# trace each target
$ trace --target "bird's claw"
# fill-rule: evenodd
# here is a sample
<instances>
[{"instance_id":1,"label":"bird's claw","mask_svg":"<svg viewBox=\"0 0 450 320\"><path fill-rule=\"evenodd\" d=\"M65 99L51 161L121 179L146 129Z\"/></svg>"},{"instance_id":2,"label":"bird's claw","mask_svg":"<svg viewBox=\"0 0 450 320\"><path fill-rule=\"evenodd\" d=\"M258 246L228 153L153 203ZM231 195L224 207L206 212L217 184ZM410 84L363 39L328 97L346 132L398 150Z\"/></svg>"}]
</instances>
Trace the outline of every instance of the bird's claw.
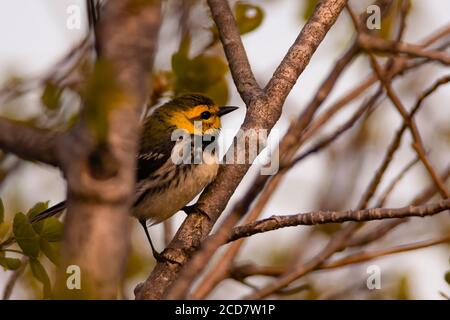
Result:
<instances>
[{"instance_id":1,"label":"bird's claw","mask_svg":"<svg viewBox=\"0 0 450 320\"><path fill-rule=\"evenodd\" d=\"M160 253L161 252L153 251L153 256L158 263L163 263L168 262L174 264L178 264L180 263L176 261L165 255L164 254L165 249L164 251Z\"/></svg>"},{"instance_id":2,"label":"bird's claw","mask_svg":"<svg viewBox=\"0 0 450 320\"><path fill-rule=\"evenodd\" d=\"M153 256L157 262L164 262L166 260L164 256L160 252L156 251L152 251Z\"/></svg>"}]
</instances>

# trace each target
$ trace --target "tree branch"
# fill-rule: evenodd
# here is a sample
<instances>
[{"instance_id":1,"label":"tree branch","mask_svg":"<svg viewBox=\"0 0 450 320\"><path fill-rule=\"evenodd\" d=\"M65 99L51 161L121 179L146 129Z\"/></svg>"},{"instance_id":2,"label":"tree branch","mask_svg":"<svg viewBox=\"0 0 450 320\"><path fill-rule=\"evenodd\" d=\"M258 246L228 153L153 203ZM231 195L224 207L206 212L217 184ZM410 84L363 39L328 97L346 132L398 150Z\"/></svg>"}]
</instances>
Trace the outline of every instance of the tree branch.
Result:
<instances>
[{"instance_id":1,"label":"tree branch","mask_svg":"<svg viewBox=\"0 0 450 320\"><path fill-rule=\"evenodd\" d=\"M410 206L399 208L375 208L360 210L334 211L319 211L292 215L274 216L242 226L235 227L228 240L229 241L234 241L241 238L286 227L305 225L314 225L332 223L340 223L348 221L355 221L359 222L364 221L413 217L422 217L434 215L443 211L450 209L450 199L445 199L438 202L419 206Z\"/></svg>"},{"instance_id":2,"label":"tree branch","mask_svg":"<svg viewBox=\"0 0 450 320\"><path fill-rule=\"evenodd\" d=\"M404 219L400 220L389 220L385 221L368 233L357 236L355 236L347 241L347 246L350 247L361 246L372 242L384 236L393 229L399 225L409 221L409 219ZM411 201L411 205L419 205L424 203L434 196L438 192L434 184L433 184L424 190L419 194ZM450 164L441 174L440 176L443 181L446 181L450 176Z\"/></svg>"},{"instance_id":3,"label":"tree branch","mask_svg":"<svg viewBox=\"0 0 450 320\"><path fill-rule=\"evenodd\" d=\"M296 79L304 69L328 30L336 20L347 1L341 0L335 1L329 0L321 2L280 65L266 89L267 99L258 99L249 106L247 116L241 128L245 131L249 129L259 130L261 129L270 130L279 118L281 114L282 106L287 95L295 83ZM228 165L222 168L216 180L202 195L199 201L199 209L208 213L211 218L212 222L216 221L232 194L249 168L249 164L243 165ZM182 297L193 279L198 275L198 271L205 264L201 261L208 260L215 250L226 238L226 233L246 210L238 210L228 217L220 228L223 232L217 241L208 241L200 253L194 256L189 266L184 269L179 277L178 281L166 295L169 299ZM197 226L190 229L190 237L192 242L192 230L201 230L201 238L195 237L197 241L205 237L213 225L209 223L205 232ZM166 273L165 279L173 282L174 274L168 278ZM239 153L245 150L238 150Z\"/></svg>"},{"instance_id":4,"label":"tree branch","mask_svg":"<svg viewBox=\"0 0 450 320\"><path fill-rule=\"evenodd\" d=\"M414 57L423 58L436 61L441 63L445 65L450 65L450 55L443 51L428 50L424 50L420 45L415 45L402 42L392 41L385 40L378 37L372 36L365 33L361 33L358 39L359 43L363 49L383 52L402 53L409 55Z\"/></svg>"},{"instance_id":5,"label":"tree branch","mask_svg":"<svg viewBox=\"0 0 450 320\"><path fill-rule=\"evenodd\" d=\"M362 112L374 104L379 96L383 93L380 88L350 119L329 136L321 140L309 149L304 152L286 166L278 171L276 177L272 177L250 212L246 215L244 223L248 223L255 220L269 199L274 189L279 181L279 174L286 169L291 167L295 163L320 150L336 139L341 134L351 127L354 122L358 119ZM203 277L203 281L199 284L193 293L190 298L197 299L202 299L221 281L226 277L234 259L238 253L243 241L234 241L227 249L217 264ZM336 62L335 66L326 78L316 93L314 98L305 110L319 107L331 91L340 74L358 51L353 44L342 57ZM372 76L368 81L361 86L359 86L349 94L349 98L345 97L335 104L321 116L318 117L300 136L300 141L304 142L325 123L344 105L356 95L353 91L361 92L376 81L376 76ZM392 72L392 76L396 76L399 72L409 68L411 64L406 65L404 57L395 57L392 63L393 67L392 71L387 63L387 68ZM405 12L403 12L402 17L402 26L399 31L399 39L404 29ZM385 8L389 6L390 1L378 1L378 4ZM431 44L430 37L423 41L423 46ZM438 86L444 83L446 79L440 79L434 86ZM437 33L440 35L448 33L445 28L442 32ZM432 34L431 39L437 39L441 38ZM401 9L404 11L407 5ZM365 21L364 17L360 21Z\"/></svg>"},{"instance_id":6,"label":"tree branch","mask_svg":"<svg viewBox=\"0 0 450 320\"><path fill-rule=\"evenodd\" d=\"M136 293L138 299L159 299L178 276L180 281L172 293L167 295L168 298L175 298L184 295L186 288L197 274L200 262L212 254L211 250L206 250L195 257L190 266L184 269L183 274L179 276L180 269L188 260L191 255L207 235L250 166L250 164L240 165L234 164L221 167L217 178L204 192L197 203L197 210L208 214L210 221L200 214L193 214L188 217L180 228L171 244L166 250L167 256L179 263L173 264L168 262L158 263L152 273L147 280ZM328 30L334 23L347 1L343 0L324 0L317 8L274 75L275 79L271 81L266 92L268 99L261 97L251 100L246 117L241 129L245 130L252 129L258 130L263 129L270 130L280 117L284 100L294 84L296 79L304 69ZM222 15L230 15L230 10L225 10L224 0L215 0L208 3L213 6L220 2L221 11L216 13ZM213 242L209 249L220 246L220 240L216 243ZM222 30L218 24L219 32L226 33L229 29ZM237 220L240 216L233 215L231 220ZM234 20L228 17L226 21L232 22ZM222 39L232 38L221 35ZM217 9L211 7L212 12ZM234 223L230 223L230 230ZM226 54L231 54L231 50Z\"/></svg>"},{"instance_id":7,"label":"tree branch","mask_svg":"<svg viewBox=\"0 0 450 320\"><path fill-rule=\"evenodd\" d=\"M336 268L352 264L359 263L392 254L410 251L424 248L448 242L450 242L450 235L445 235L438 238L406 244L377 250L369 251L364 251L353 254L347 256L334 261L328 261L323 263L319 268L322 269L329 269Z\"/></svg>"},{"instance_id":8,"label":"tree branch","mask_svg":"<svg viewBox=\"0 0 450 320\"><path fill-rule=\"evenodd\" d=\"M345 266L359 263L382 257L388 255L425 248L439 244L445 243L450 241L450 234L433 239L416 242L392 247L369 251L361 251L333 261L326 261L317 267L315 270L324 270L333 269ZM233 267L230 271L230 276L235 279L244 279L251 276L260 275L274 277L280 276L288 271L288 268L283 267L259 266L252 264L241 265Z\"/></svg>"},{"instance_id":9,"label":"tree branch","mask_svg":"<svg viewBox=\"0 0 450 320\"><path fill-rule=\"evenodd\" d=\"M236 22L227 1L217 0L208 0L208 4L211 10L212 16L216 24L219 31L219 36L225 52L229 65L230 70L235 84L238 91L246 105L250 105L253 99L261 97L264 93L257 83L254 76L246 54Z\"/></svg>"},{"instance_id":10,"label":"tree branch","mask_svg":"<svg viewBox=\"0 0 450 320\"><path fill-rule=\"evenodd\" d=\"M59 298L108 299L115 298L121 283L127 255L129 239L129 214L135 183L135 164L140 130L139 117L149 93L148 75L151 70L160 22L160 2L156 0L142 1L109 0L105 5L101 19L96 27L97 48L99 55L99 63L105 62L112 71L120 98L113 101L114 105L91 105L86 102L79 120L73 128L64 138L61 154L61 164L68 183L68 208L65 223L61 272L57 282ZM103 115L108 124L105 141L98 142L87 119L89 110L102 107L109 110ZM81 290L66 290L66 265L78 265L82 271Z\"/></svg>"},{"instance_id":11,"label":"tree branch","mask_svg":"<svg viewBox=\"0 0 450 320\"><path fill-rule=\"evenodd\" d=\"M24 159L38 161L55 166L58 166L57 146L58 147L59 136L57 133L29 127L24 124L0 117L0 149L13 153Z\"/></svg>"},{"instance_id":12,"label":"tree branch","mask_svg":"<svg viewBox=\"0 0 450 320\"><path fill-rule=\"evenodd\" d=\"M269 100L276 105L284 103L284 101L299 77L308 64L313 54L345 6L347 1L332 0L330 1L321 1L315 9L313 14L304 27L284 58L271 79L265 88Z\"/></svg>"},{"instance_id":13,"label":"tree branch","mask_svg":"<svg viewBox=\"0 0 450 320\"><path fill-rule=\"evenodd\" d=\"M3 300L9 300L12 294L14 288L17 282L17 281L23 273L28 264L28 257L24 257L20 260L21 264L18 269L14 270L7 281L3 292Z\"/></svg>"},{"instance_id":14,"label":"tree branch","mask_svg":"<svg viewBox=\"0 0 450 320\"><path fill-rule=\"evenodd\" d=\"M439 177L426 156L422 140L416 124L414 120L408 113L393 89L390 81L384 74L374 56L369 52L369 54L372 64L374 70L385 89L388 96L392 102L403 118L405 123L409 128L414 140L413 147L415 149L418 156L424 165L433 181L434 181L440 192L443 198L450 198L450 192L442 181Z\"/></svg>"},{"instance_id":15,"label":"tree branch","mask_svg":"<svg viewBox=\"0 0 450 320\"><path fill-rule=\"evenodd\" d=\"M360 51L356 40L337 61L334 66L320 86L314 97L304 110L298 119L298 123L301 123L302 127L294 132L291 131L292 136L298 136L296 133L309 123L316 110L320 107L333 89L340 76L346 68ZM203 299L226 275L243 242L237 241L230 246L220 260L204 278L192 295L192 299ZM280 169L274 178L272 178L262 194L250 212L246 215L244 223L248 223L256 220L270 198L274 187L282 180ZM384 12L390 5L393 0L378 0L377 5L381 6ZM335 137L350 127L362 113L358 112L346 127L341 130ZM255 185L262 185L267 177L264 179L256 179ZM289 135L285 135L281 143L286 140L293 141ZM302 132L299 141L304 141ZM298 148L301 143L299 143L293 149ZM254 199L252 197L248 197L249 201ZM318 150L316 149L308 155Z\"/></svg>"},{"instance_id":16,"label":"tree branch","mask_svg":"<svg viewBox=\"0 0 450 320\"><path fill-rule=\"evenodd\" d=\"M349 224L333 235L326 246L321 251L308 261L297 267L289 273L285 274L275 282L268 284L257 292L246 297L252 299L263 298L280 289L286 286L293 281L313 270L336 252L345 248L347 244L348 240L361 225L359 224ZM355 16L350 8L348 8L349 13L350 13L358 32L360 24L356 21ZM366 194L360 203L365 204L359 209L364 209L365 205L370 199ZM378 181L373 186L376 188Z\"/></svg>"},{"instance_id":17,"label":"tree branch","mask_svg":"<svg viewBox=\"0 0 450 320\"><path fill-rule=\"evenodd\" d=\"M418 156L438 188L443 198L450 198L450 192L446 187L444 183L442 182L426 156L421 136L414 120L408 113L395 92L392 87L390 74L382 70L370 48L366 48L366 51L369 56L373 70L386 92L389 98L397 110L403 118L404 122L410 130L414 141L413 146ZM351 17L356 30L358 33L358 39L365 35L365 31L360 28L360 23L358 18L349 6L346 7Z\"/></svg>"},{"instance_id":18,"label":"tree branch","mask_svg":"<svg viewBox=\"0 0 450 320\"><path fill-rule=\"evenodd\" d=\"M404 167L390 183L386 189L383 192L379 198L376 207L384 207L388 197L398 184L409 171L419 162L419 158L417 157L416 157L404 166Z\"/></svg>"}]
</instances>

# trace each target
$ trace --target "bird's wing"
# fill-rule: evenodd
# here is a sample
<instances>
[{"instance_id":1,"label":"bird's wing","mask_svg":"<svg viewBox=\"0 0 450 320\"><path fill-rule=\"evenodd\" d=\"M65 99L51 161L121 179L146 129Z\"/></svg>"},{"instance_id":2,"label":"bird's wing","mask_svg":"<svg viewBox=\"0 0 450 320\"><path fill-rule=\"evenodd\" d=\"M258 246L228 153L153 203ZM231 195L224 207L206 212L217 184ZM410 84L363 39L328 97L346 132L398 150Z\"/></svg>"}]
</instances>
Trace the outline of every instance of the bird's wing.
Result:
<instances>
[{"instance_id":1,"label":"bird's wing","mask_svg":"<svg viewBox=\"0 0 450 320\"><path fill-rule=\"evenodd\" d=\"M149 177L165 164L171 156L172 149L175 145L175 141L169 141L168 143L153 145L147 148L141 148L140 152L138 156L137 165L137 183ZM55 215L66 209L67 204L66 201L63 201L47 209L37 215L30 220L31 223L36 222L47 218Z\"/></svg>"},{"instance_id":2,"label":"bird's wing","mask_svg":"<svg viewBox=\"0 0 450 320\"><path fill-rule=\"evenodd\" d=\"M146 178L159 169L169 158L171 154L171 149L162 147L153 148L152 152L141 153L138 158L138 170L137 168L138 182ZM67 203L66 201L63 201L47 209L30 219L30 223L34 223L55 215L66 209Z\"/></svg>"},{"instance_id":3,"label":"bird's wing","mask_svg":"<svg viewBox=\"0 0 450 320\"><path fill-rule=\"evenodd\" d=\"M151 175L164 165L171 156L171 151L175 144L175 141L171 141L170 143L152 146L151 150L147 149L141 150L138 156L137 165L137 180L138 182L149 177Z\"/></svg>"}]
</instances>

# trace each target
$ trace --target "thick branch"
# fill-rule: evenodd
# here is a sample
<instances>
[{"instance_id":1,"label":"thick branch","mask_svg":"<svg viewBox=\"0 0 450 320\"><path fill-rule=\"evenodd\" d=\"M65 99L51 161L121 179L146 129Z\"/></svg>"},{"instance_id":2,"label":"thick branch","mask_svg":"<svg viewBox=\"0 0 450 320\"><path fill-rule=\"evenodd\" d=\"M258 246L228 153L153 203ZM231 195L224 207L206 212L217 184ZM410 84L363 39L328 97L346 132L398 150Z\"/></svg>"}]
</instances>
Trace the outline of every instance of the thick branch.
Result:
<instances>
[{"instance_id":1,"label":"thick branch","mask_svg":"<svg viewBox=\"0 0 450 320\"><path fill-rule=\"evenodd\" d=\"M275 104L282 104L295 84L298 78L308 64L313 54L345 6L348 1L339 0L321 1L313 14L304 27L294 43L291 47L279 66L276 70L272 78L266 86L265 90L270 101Z\"/></svg>"},{"instance_id":2,"label":"thick branch","mask_svg":"<svg viewBox=\"0 0 450 320\"><path fill-rule=\"evenodd\" d=\"M114 105L100 106L109 111L104 116L108 122L106 140L100 144L92 133L91 127L86 120L88 110L99 106L86 104L79 121L64 139L64 152L61 152L61 162L68 184L68 210L66 219L63 246L63 274L60 275L58 288L62 297L100 299L116 297L124 271L129 240L129 210L134 190L135 178L135 156L137 152L139 132L139 115L148 95L148 75L151 70L160 20L160 2L155 0L143 1L110 0L105 5L102 17L96 29L97 47L100 60L108 64L114 76L111 80L117 84L121 99L113 101ZM67 290L65 285L66 277L64 265L79 265L82 273L82 290Z\"/></svg>"},{"instance_id":3,"label":"thick branch","mask_svg":"<svg viewBox=\"0 0 450 320\"><path fill-rule=\"evenodd\" d=\"M13 153L22 158L28 160L38 161L52 165L58 165L57 151L58 139L58 134L56 133L29 127L20 123L0 117L0 149Z\"/></svg>"}]
</instances>

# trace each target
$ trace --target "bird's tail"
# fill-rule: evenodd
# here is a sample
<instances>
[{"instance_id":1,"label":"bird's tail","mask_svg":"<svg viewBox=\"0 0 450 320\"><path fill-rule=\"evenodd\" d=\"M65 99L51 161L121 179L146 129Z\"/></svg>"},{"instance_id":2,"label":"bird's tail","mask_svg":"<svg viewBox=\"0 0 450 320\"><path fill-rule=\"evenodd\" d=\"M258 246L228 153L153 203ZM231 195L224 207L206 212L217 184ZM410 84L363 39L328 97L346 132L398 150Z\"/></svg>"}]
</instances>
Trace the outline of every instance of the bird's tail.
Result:
<instances>
[{"instance_id":1,"label":"bird's tail","mask_svg":"<svg viewBox=\"0 0 450 320\"><path fill-rule=\"evenodd\" d=\"M30 220L31 223L37 222L42 220L53 216L61 212L66 209L66 205L67 205L66 201L63 201L47 209L35 216L31 219Z\"/></svg>"}]
</instances>

